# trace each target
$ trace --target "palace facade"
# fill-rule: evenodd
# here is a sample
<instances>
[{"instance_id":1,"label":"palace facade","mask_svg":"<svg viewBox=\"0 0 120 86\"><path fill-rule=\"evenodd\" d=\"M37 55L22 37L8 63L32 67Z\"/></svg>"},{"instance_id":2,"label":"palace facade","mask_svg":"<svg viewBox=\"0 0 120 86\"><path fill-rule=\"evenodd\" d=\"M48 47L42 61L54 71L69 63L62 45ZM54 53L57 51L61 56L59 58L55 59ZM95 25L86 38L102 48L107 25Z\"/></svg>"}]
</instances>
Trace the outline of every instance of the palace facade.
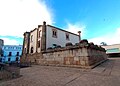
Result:
<instances>
[{"instance_id":1,"label":"palace facade","mask_svg":"<svg viewBox=\"0 0 120 86\"><path fill-rule=\"evenodd\" d=\"M38 25L38 28L36 28L33 30L29 32L25 32L24 35L23 50L23 54L33 54L37 52L37 53L41 53L39 52L49 49L47 48L61 47L65 47L65 44L69 42L73 44L78 43L81 39L80 35L80 31L79 30L79 34L75 34L71 32L69 32L65 30L49 25L46 25L46 22L43 22L43 25Z\"/></svg>"}]
</instances>

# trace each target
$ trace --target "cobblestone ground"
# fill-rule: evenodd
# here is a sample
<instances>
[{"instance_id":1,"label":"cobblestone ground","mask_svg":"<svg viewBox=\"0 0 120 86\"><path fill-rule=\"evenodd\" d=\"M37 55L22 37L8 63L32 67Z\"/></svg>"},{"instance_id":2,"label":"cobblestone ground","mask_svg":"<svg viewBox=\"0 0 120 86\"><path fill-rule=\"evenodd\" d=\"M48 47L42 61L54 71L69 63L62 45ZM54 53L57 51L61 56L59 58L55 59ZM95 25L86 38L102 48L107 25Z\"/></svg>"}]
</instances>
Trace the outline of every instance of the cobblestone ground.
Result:
<instances>
[{"instance_id":1,"label":"cobblestone ground","mask_svg":"<svg viewBox=\"0 0 120 86\"><path fill-rule=\"evenodd\" d=\"M6 81L0 82L0 86L120 86L120 58L111 58L106 62L100 65L93 69L87 69L73 68L61 67L43 66L35 65L31 67L27 68L23 68L21 69L21 73L22 77L19 78Z\"/></svg>"}]
</instances>

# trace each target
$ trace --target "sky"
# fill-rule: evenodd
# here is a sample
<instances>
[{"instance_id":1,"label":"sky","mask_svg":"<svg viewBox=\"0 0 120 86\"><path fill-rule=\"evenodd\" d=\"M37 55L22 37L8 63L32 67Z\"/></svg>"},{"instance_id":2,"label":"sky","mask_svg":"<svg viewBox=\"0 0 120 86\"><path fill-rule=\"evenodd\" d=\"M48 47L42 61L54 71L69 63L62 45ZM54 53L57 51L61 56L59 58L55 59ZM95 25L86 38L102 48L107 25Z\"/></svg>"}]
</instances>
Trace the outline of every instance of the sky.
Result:
<instances>
[{"instance_id":1,"label":"sky","mask_svg":"<svg viewBox=\"0 0 120 86\"><path fill-rule=\"evenodd\" d=\"M94 42L94 44L98 44L98 45L102 42L104 42L108 44L108 45L120 43L119 36L120 38L120 0L0 0L0 39L3 39L5 45L22 45L23 43L23 34L24 32L32 30L40 25L45 21L49 24L60 28L71 32L76 33L81 30L81 37L82 39L86 39L90 42Z\"/></svg>"}]
</instances>

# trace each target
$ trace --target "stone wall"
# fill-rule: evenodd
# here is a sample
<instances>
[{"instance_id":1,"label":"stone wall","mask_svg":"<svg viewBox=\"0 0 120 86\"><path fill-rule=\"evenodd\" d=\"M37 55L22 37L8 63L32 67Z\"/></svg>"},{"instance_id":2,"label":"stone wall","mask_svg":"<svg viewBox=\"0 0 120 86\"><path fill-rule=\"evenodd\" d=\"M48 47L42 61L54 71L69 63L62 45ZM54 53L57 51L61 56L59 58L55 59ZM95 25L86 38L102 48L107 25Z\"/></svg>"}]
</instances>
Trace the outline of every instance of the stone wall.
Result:
<instances>
[{"instance_id":1,"label":"stone wall","mask_svg":"<svg viewBox=\"0 0 120 86\"><path fill-rule=\"evenodd\" d=\"M23 64L27 65L28 63L28 67L30 64L38 64L39 63L39 59L40 61L43 57L42 53L36 53L32 54L23 54L21 58L20 59L20 63Z\"/></svg>"},{"instance_id":2,"label":"stone wall","mask_svg":"<svg viewBox=\"0 0 120 86\"><path fill-rule=\"evenodd\" d=\"M15 66L11 66L8 64L6 64L0 63L0 80L3 80L15 78L20 76L20 68Z\"/></svg>"},{"instance_id":3,"label":"stone wall","mask_svg":"<svg viewBox=\"0 0 120 86\"><path fill-rule=\"evenodd\" d=\"M0 80L3 80L12 78L12 74L9 72L5 70L1 70L3 71L0 71Z\"/></svg>"},{"instance_id":4,"label":"stone wall","mask_svg":"<svg viewBox=\"0 0 120 86\"><path fill-rule=\"evenodd\" d=\"M89 48L85 47L71 47L67 48L63 48L62 50L56 49L52 51L52 50L44 52L43 53L43 59L42 64L40 60L40 64L49 65L65 66L76 67L89 67L97 64L98 63L103 61L107 59L107 54L106 56L105 52Z\"/></svg>"},{"instance_id":5,"label":"stone wall","mask_svg":"<svg viewBox=\"0 0 120 86\"><path fill-rule=\"evenodd\" d=\"M64 66L77 67L88 68L93 67L99 63L100 63L106 60L107 58L107 56L104 48L101 47L93 44L94 43L89 43L85 41L80 41L82 42L75 44L77 45L69 45L71 46L67 45L66 47L51 49L45 50L47 51L42 51L41 54L37 54L37 53L32 55L28 54L30 55L27 55L27 61L34 63L40 64L43 65L49 65L60 66Z\"/></svg>"}]
</instances>

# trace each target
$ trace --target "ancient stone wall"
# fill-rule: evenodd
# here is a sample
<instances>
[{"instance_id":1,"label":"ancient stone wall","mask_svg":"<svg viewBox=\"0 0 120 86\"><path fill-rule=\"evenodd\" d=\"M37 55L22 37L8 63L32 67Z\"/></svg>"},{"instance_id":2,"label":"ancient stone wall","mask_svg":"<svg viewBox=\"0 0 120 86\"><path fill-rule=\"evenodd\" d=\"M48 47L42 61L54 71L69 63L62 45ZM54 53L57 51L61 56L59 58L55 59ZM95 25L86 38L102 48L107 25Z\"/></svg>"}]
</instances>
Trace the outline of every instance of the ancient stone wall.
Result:
<instances>
[{"instance_id":1,"label":"ancient stone wall","mask_svg":"<svg viewBox=\"0 0 120 86\"><path fill-rule=\"evenodd\" d=\"M40 64L49 65L65 66L78 67L89 67L103 61L107 59L107 54L106 56L105 52L99 50L93 49L86 47L70 47L68 48L63 48L62 50L60 49L48 50L50 51L43 52L43 59L42 64L40 61Z\"/></svg>"},{"instance_id":2,"label":"ancient stone wall","mask_svg":"<svg viewBox=\"0 0 120 86\"><path fill-rule=\"evenodd\" d=\"M30 64L38 64L39 62L39 60L41 60L43 56L42 53L35 53L33 54L23 54L21 58L20 57L20 62L21 64L28 63L25 65Z\"/></svg>"},{"instance_id":3,"label":"ancient stone wall","mask_svg":"<svg viewBox=\"0 0 120 86\"><path fill-rule=\"evenodd\" d=\"M0 72L0 80L3 80L12 78L12 74L9 72L5 70L1 71Z\"/></svg>"},{"instance_id":4,"label":"ancient stone wall","mask_svg":"<svg viewBox=\"0 0 120 86\"><path fill-rule=\"evenodd\" d=\"M66 47L59 48L49 49L45 51L42 51L41 54L37 54L37 53L32 55L28 54L30 55L27 55L27 59L29 59L27 61L34 63L40 64L43 65L47 65L62 66L78 67L87 68L94 67L95 65L104 61L108 58L107 57L105 49L99 46L92 44L94 43L89 43L85 41L80 41L82 42L75 44L77 45L69 45L71 46L67 45Z\"/></svg>"},{"instance_id":5,"label":"ancient stone wall","mask_svg":"<svg viewBox=\"0 0 120 86\"><path fill-rule=\"evenodd\" d=\"M7 64L0 63L0 80L4 80L9 79L16 78L20 76L20 68L15 66L11 66Z\"/></svg>"}]
</instances>

